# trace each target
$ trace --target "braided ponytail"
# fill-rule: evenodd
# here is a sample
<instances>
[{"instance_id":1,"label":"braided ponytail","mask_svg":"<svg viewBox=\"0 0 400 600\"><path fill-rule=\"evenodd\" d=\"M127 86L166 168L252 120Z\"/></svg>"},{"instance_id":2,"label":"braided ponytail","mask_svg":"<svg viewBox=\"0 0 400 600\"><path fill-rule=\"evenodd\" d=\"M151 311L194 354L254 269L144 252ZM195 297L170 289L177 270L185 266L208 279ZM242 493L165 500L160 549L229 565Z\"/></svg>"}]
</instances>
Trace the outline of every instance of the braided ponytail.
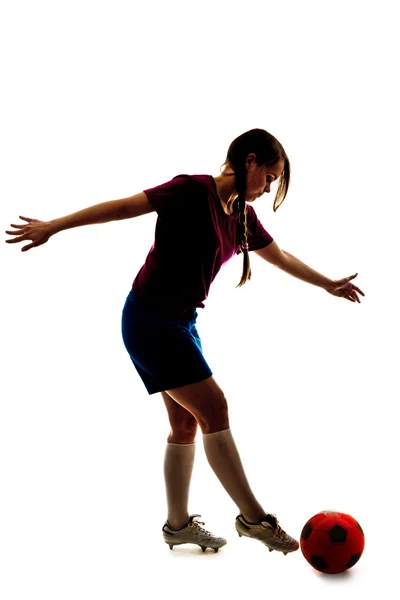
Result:
<instances>
[{"instance_id":1,"label":"braided ponytail","mask_svg":"<svg viewBox=\"0 0 400 600\"><path fill-rule=\"evenodd\" d=\"M247 217L245 197L246 177L246 171L243 167L235 172L236 190L238 193L238 197L235 202L236 208L236 212L238 213L237 232L237 240L241 248L243 255L243 267L241 279L239 283L236 287L241 287L247 281L251 279L251 275L250 260L247 239Z\"/></svg>"},{"instance_id":2,"label":"braided ponytail","mask_svg":"<svg viewBox=\"0 0 400 600\"><path fill-rule=\"evenodd\" d=\"M251 279L251 272L247 236L247 221L245 195L246 190L247 170L245 164L247 156L251 153L255 154L257 164L261 166L266 165L274 165L280 160L284 160L284 168L275 197L273 208L274 213L285 198L288 190L290 178L290 165L288 157L283 147L275 137L263 129L253 129L237 137L230 145L224 165L234 171L235 177L235 185L238 196L235 202L235 211L238 215L236 236L243 254L243 266L241 280L236 287L240 287L247 281Z\"/></svg>"}]
</instances>

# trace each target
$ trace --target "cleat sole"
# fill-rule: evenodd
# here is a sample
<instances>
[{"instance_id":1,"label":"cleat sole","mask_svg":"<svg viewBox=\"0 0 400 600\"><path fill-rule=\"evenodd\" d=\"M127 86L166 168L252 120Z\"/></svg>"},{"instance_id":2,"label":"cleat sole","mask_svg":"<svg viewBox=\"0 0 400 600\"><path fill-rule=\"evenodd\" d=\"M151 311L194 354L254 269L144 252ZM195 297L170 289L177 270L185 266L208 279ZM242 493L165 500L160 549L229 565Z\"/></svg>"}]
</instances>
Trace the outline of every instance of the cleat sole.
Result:
<instances>
[{"instance_id":1,"label":"cleat sole","mask_svg":"<svg viewBox=\"0 0 400 600\"><path fill-rule=\"evenodd\" d=\"M213 553L217 553L219 549L220 548L211 548L210 546L210 550L211 549L215 552ZM203 552L205 552L207 548L206 546L200 546Z\"/></svg>"}]
</instances>

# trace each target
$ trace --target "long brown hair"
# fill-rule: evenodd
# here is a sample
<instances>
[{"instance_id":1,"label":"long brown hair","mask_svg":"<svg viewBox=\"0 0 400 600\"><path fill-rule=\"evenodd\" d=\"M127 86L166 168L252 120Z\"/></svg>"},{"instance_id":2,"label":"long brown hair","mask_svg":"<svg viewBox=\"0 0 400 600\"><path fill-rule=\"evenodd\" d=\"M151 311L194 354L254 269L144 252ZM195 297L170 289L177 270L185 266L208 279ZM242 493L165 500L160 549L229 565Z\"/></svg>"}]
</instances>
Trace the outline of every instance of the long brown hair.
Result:
<instances>
[{"instance_id":1,"label":"long brown hair","mask_svg":"<svg viewBox=\"0 0 400 600\"><path fill-rule=\"evenodd\" d=\"M290 179L290 165L288 157L282 145L273 135L262 129L253 129L236 138L229 147L226 159L221 168L227 166L235 172L235 186L238 196L235 202L235 210L238 214L237 238L243 252L243 269L241 279L237 287L240 287L251 278L251 272L249 254L247 243L247 224L245 196L247 171L245 163L247 156L251 153L256 154L256 163L260 166L270 166L276 164L281 158L284 162L284 169L280 178L273 205L274 213L281 204L287 195Z\"/></svg>"}]
</instances>

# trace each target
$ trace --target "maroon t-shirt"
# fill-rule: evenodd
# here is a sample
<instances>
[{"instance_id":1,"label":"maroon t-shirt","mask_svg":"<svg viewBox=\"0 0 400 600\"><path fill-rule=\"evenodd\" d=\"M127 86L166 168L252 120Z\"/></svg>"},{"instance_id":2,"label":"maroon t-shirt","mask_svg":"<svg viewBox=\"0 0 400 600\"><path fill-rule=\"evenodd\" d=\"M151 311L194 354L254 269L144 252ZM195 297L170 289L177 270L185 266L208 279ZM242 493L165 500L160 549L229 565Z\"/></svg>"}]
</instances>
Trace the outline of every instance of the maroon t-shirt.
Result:
<instances>
[{"instance_id":1,"label":"maroon t-shirt","mask_svg":"<svg viewBox=\"0 0 400 600\"><path fill-rule=\"evenodd\" d=\"M144 191L158 215L155 231L155 241L133 283L135 293L147 300L152 306L179 314L189 308L203 308L212 282L223 264L235 254L239 254L241 250L236 238L237 222L238 217L237 213L228 216L224 211L217 193L215 181L211 175L187 175L183 174L175 177L169 182ZM271 243L273 239L260 223L252 206L247 204L247 221L249 250L261 249Z\"/></svg>"}]
</instances>

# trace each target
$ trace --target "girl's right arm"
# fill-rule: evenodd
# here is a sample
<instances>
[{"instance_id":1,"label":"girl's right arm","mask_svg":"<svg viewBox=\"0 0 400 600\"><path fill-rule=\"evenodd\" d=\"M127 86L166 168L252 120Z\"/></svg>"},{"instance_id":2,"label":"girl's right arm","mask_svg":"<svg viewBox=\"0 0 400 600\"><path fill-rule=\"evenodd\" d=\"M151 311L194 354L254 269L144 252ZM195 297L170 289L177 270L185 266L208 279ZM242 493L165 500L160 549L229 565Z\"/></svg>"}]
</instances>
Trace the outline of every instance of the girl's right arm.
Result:
<instances>
[{"instance_id":1,"label":"girl's right arm","mask_svg":"<svg viewBox=\"0 0 400 600\"><path fill-rule=\"evenodd\" d=\"M142 192L130 197L101 203L63 217L49 221L42 221L20 216L28 224L11 224L16 230L5 231L6 233L16 237L5 241L9 243L19 242L30 239L32 243L20 249L24 251L43 244L53 235L63 230L85 225L109 222L115 220L119 220L131 218L149 213L154 210L145 193Z\"/></svg>"}]
</instances>

